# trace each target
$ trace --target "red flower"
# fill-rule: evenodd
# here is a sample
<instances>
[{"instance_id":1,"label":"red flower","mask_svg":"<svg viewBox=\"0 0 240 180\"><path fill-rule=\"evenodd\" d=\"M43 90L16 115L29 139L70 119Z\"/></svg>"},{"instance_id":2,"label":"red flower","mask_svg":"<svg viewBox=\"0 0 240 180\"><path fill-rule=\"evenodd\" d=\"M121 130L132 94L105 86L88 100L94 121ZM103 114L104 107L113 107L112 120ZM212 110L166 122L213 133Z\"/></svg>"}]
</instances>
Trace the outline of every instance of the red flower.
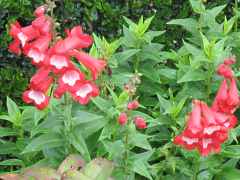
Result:
<instances>
[{"instance_id":1,"label":"red flower","mask_svg":"<svg viewBox=\"0 0 240 180\"><path fill-rule=\"evenodd\" d=\"M22 54L21 53L20 45L20 41L18 39L14 39L14 41L10 44L8 48L10 52L14 53L18 55Z\"/></svg>"},{"instance_id":2,"label":"red flower","mask_svg":"<svg viewBox=\"0 0 240 180\"><path fill-rule=\"evenodd\" d=\"M128 106L127 106L129 110L133 110L138 108L139 106L139 102L136 100L133 101L128 103Z\"/></svg>"},{"instance_id":3,"label":"red flower","mask_svg":"<svg viewBox=\"0 0 240 180\"><path fill-rule=\"evenodd\" d=\"M46 10L46 6L45 5L41 5L43 6L39 6L34 12L34 15L37 17L43 16Z\"/></svg>"},{"instance_id":4,"label":"red flower","mask_svg":"<svg viewBox=\"0 0 240 180\"><path fill-rule=\"evenodd\" d=\"M74 67L70 60L69 56L65 55L55 54L48 53L51 54L47 56L44 61L45 65L51 67L51 69L52 69L55 74L56 72L56 74L65 72L67 69L72 68Z\"/></svg>"},{"instance_id":5,"label":"red flower","mask_svg":"<svg viewBox=\"0 0 240 180\"><path fill-rule=\"evenodd\" d=\"M84 104L83 105L88 103L91 97L95 97L99 95L99 90L97 86L93 83L89 81L84 81L86 82L81 82L75 85L72 91L72 95L75 101L79 102L80 104Z\"/></svg>"},{"instance_id":6,"label":"red flower","mask_svg":"<svg viewBox=\"0 0 240 180\"><path fill-rule=\"evenodd\" d=\"M218 91L213 103L212 108L213 110L217 111L231 114L235 112L236 108L238 107L240 102L239 100L238 89L237 91L236 80L233 78L232 78L228 81L230 81L230 85L228 87L227 80L224 79Z\"/></svg>"},{"instance_id":7,"label":"red flower","mask_svg":"<svg viewBox=\"0 0 240 180\"><path fill-rule=\"evenodd\" d=\"M45 35L51 33L52 33L53 24L52 19L43 15L44 16L41 16L37 18L33 21L32 22L32 26L37 29L38 29L41 34L41 35Z\"/></svg>"},{"instance_id":8,"label":"red flower","mask_svg":"<svg viewBox=\"0 0 240 180\"><path fill-rule=\"evenodd\" d=\"M37 108L41 110L42 109L43 109L48 106L49 101L49 97L44 94L43 92L30 89L30 90L25 91L23 94L23 101L28 104L33 103Z\"/></svg>"},{"instance_id":9,"label":"red flower","mask_svg":"<svg viewBox=\"0 0 240 180\"><path fill-rule=\"evenodd\" d=\"M36 29L31 25L28 26L24 27L23 27L19 29L18 29L14 27L14 28L10 30L11 35L19 40L20 40L22 47L24 47L26 43L32 40L37 38L40 35L38 30Z\"/></svg>"},{"instance_id":10,"label":"red flower","mask_svg":"<svg viewBox=\"0 0 240 180\"><path fill-rule=\"evenodd\" d=\"M65 39L57 41L53 46L49 47L52 40L53 32L53 21L51 17L45 15L47 8L48 7L44 5L37 8L34 13L36 19L32 21L31 25L24 27L21 26L17 21L11 25L9 34L13 37L13 41L9 46L9 51L19 55L23 49L23 54L32 59L32 63L39 69L31 79L28 90L23 93L23 98L26 103L33 103L37 108L42 109L48 105L49 98L46 94L54 79L52 78L58 79L58 86L54 91L54 96L59 99L65 92L69 92L75 100L82 104L87 104L91 97L95 97L99 95L99 88L92 82L85 80L85 75L76 68L70 58L73 56L77 58L84 66L92 72L93 79L95 80L100 72L102 71L106 64L106 62L93 58L86 53L76 51L90 46L93 42L92 37L87 34L83 33L81 26L76 26L70 30L66 30L67 36ZM49 76L50 73L55 76Z\"/></svg>"},{"instance_id":11,"label":"red flower","mask_svg":"<svg viewBox=\"0 0 240 180\"><path fill-rule=\"evenodd\" d=\"M99 73L105 68L106 64L106 62L102 60L98 60L90 56L86 53L81 51L82 52L75 50L74 50L69 53L70 55L75 57L78 61L91 71L92 75L92 79L95 80L96 80Z\"/></svg>"},{"instance_id":12,"label":"red flower","mask_svg":"<svg viewBox=\"0 0 240 180\"><path fill-rule=\"evenodd\" d=\"M124 125L127 123L128 118L126 113L122 112L119 116L118 119L118 123L123 126Z\"/></svg>"},{"instance_id":13,"label":"red flower","mask_svg":"<svg viewBox=\"0 0 240 180\"><path fill-rule=\"evenodd\" d=\"M49 88L53 81L53 78L48 76L49 72L50 74L50 69L48 69L44 67L43 67L39 69L36 74L32 77L30 81L30 85L31 89L37 90L39 91L46 92Z\"/></svg>"},{"instance_id":14,"label":"red flower","mask_svg":"<svg viewBox=\"0 0 240 180\"><path fill-rule=\"evenodd\" d=\"M186 136L188 135L184 136L184 131L182 134L175 137L174 140L174 144L180 145L184 147L185 149L189 150L193 150L198 145L199 141L200 141L198 137L190 137Z\"/></svg>"},{"instance_id":15,"label":"red flower","mask_svg":"<svg viewBox=\"0 0 240 180\"><path fill-rule=\"evenodd\" d=\"M57 88L54 93L54 96L57 98L61 98L61 97L66 91L71 92L74 90L75 85L79 82L83 81L85 78L84 74L79 71L80 70L74 69L68 69L63 73L59 79L59 84Z\"/></svg>"},{"instance_id":16,"label":"red flower","mask_svg":"<svg viewBox=\"0 0 240 180\"><path fill-rule=\"evenodd\" d=\"M135 117L134 118L134 122L137 128L142 129L148 128L147 127L147 125L143 117L137 116Z\"/></svg>"},{"instance_id":17,"label":"red flower","mask_svg":"<svg viewBox=\"0 0 240 180\"><path fill-rule=\"evenodd\" d=\"M36 40L31 43L26 44L26 46L22 49L24 50L24 54L29 57L32 58L32 63L36 65L42 65L46 56L46 51L48 50L49 44L51 40L51 35L45 35L40 37Z\"/></svg>"},{"instance_id":18,"label":"red flower","mask_svg":"<svg viewBox=\"0 0 240 180\"><path fill-rule=\"evenodd\" d=\"M213 152L216 153L220 152L221 148L220 144L227 140L228 136L228 131L236 125L237 121L236 117L233 115L221 113L214 110L210 108L203 102L195 100L193 103L194 105L193 110L188 117L187 126L185 130L179 135L175 137L174 142L175 144L180 145L188 150L197 149L203 157Z\"/></svg>"},{"instance_id":19,"label":"red flower","mask_svg":"<svg viewBox=\"0 0 240 180\"><path fill-rule=\"evenodd\" d=\"M92 37L88 35L83 33L82 28L79 26L75 26L71 31L67 30L68 37L63 40L58 41L55 45L54 48L56 53L66 53L71 50L76 49L80 49L89 47L92 43L93 42Z\"/></svg>"},{"instance_id":20,"label":"red flower","mask_svg":"<svg viewBox=\"0 0 240 180\"><path fill-rule=\"evenodd\" d=\"M236 60L234 56L232 57L227 58L224 60L224 64L227 65L231 65L236 63Z\"/></svg>"},{"instance_id":21,"label":"red flower","mask_svg":"<svg viewBox=\"0 0 240 180\"><path fill-rule=\"evenodd\" d=\"M226 78L232 78L233 76L233 71L232 70L228 65L224 64L220 64L218 67L217 72L218 74Z\"/></svg>"},{"instance_id":22,"label":"red flower","mask_svg":"<svg viewBox=\"0 0 240 180\"><path fill-rule=\"evenodd\" d=\"M201 121L201 102L197 100L194 100L193 103L194 106L192 112L188 115L188 119L187 123L186 132L189 136L194 136L200 133L203 129L203 125Z\"/></svg>"}]
</instances>

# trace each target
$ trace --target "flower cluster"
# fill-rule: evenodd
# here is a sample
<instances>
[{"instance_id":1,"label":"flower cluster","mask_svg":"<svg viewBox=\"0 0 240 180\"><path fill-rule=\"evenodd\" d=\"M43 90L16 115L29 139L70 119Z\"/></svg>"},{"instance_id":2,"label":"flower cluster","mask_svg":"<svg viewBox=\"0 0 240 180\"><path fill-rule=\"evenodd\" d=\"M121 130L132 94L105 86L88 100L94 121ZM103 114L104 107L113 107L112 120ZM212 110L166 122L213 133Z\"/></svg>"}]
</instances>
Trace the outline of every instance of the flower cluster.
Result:
<instances>
[{"instance_id":1,"label":"flower cluster","mask_svg":"<svg viewBox=\"0 0 240 180\"><path fill-rule=\"evenodd\" d=\"M187 124L185 130L179 135L175 137L174 142L175 144L180 145L186 149L189 150L197 149L202 156L206 156L212 152L217 153L221 151L221 144L227 140L229 131L231 129L237 124L237 117L233 114L239 105L240 102L236 83L236 79L234 78L234 74L230 66L235 63L235 58L230 58L225 60L223 64L220 64L217 70L217 73L224 78L219 89L211 107L208 107L208 105L202 101L196 100L193 101L193 108L192 112L188 114L187 120Z\"/></svg>"},{"instance_id":2,"label":"flower cluster","mask_svg":"<svg viewBox=\"0 0 240 180\"><path fill-rule=\"evenodd\" d=\"M135 116L134 118L134 122L135 126L139 129L143 129L147 128L147 125L143 117L139 116ZM118 118L118 123L122 126L126 124L127 124L128 120L128 116L126 112L121 112ZM129 102L127 106L128 111L134 110L138 108L139 106L139 102L136 100Z\"/></svg>"},{"instance_id":3,"label":"flower cluster","mask_svg":"<svg viewBox=\"0 0 240 180\"><path fill-rule=\"evenodd\" d=\"M73 99L81 104L87 104L91 97L98 96L99 90L94 82L97 78L99 73L103 70L106 65L106 61L95 59L81 49L90 47L93 42L92 37L89 35L84 33L81 26L75 26L70 30L66 30L66 38L56 40L54 32L54 26L53 19L46 15L47 6L40 6L35 10L34 14L36 17L29 26L23 27L17 22L11 25L10 30L10 34L14 41L9 46L9 51L19 55L22 53L31 59L32 64L36 66L38 69L35 75L31 78L28 90L23 93L23 98L24 102L34 104L39 109L43 109L48 105L49 99L47 92L52 84L54 82L58 82L58 86L54 91L54 98L61 98L64 93L68 92L72 95ZM84 73L80 71L77 67L71 60L71 58L75 58L86 69L90 71L92 76L92 79L87 79Z\"/></svg>"}]
</instances>

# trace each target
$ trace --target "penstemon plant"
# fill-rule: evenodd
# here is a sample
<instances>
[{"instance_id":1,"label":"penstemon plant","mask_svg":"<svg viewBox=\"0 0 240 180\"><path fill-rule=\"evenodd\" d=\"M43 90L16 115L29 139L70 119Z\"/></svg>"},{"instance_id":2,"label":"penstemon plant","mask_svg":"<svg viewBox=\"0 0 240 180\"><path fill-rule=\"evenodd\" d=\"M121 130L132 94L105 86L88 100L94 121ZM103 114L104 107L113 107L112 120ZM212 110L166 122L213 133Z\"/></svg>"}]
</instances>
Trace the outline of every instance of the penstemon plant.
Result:
<instances>
[{"instance_id":1,"label":"penstemon plant","mask_svg":"<svg viewBox=\"0 0 240 180\"><path fill-rule=\"evenodd\" d=\"M31 59L32 64L36 66L37 70L36 74L32 77L28 88L23 94L23 101L28 104L34 104L38 110L46 109L53 97L60 99L64 94L64 99L62 103L54 103L50 104L51 111L47 118L35 128L36 131L31 132L34 136L41 132L43 124L47 124L47 133L43 133L32 141L22 152L25 153L50 148L46 144L50 145L50 147L56 147L65 146L63 153L68 154L79 150L89 162L90 156L86 146L85 141L80 144L79 143L81 137L75 128L76 125L72 119L72 98L80 104L85 105L89 102L91 97L95 97L99 95L99 89L94 82L106 65L106 61L102 60L98 60L83 51L83 48L87 48L92 44L92 40L91 36L84 33L81 26L76 26L69 30L66 30L67 37L63 39L57 35L56 28L57 24L54 19L45 13L51 12L55 5L50 3L37 8L34 13L36 17L29 26L22 27L18 22L12 23L9 32L14 41L9 46L10 51L18 55L22 53ZM56 133L55 128L48 124L52 114L57 122L61 124L61 128L58 128ZM61 138L62 133L65 137L62 142ZM46 147L43 147L41 143L45 143ZM71 61L75 58L76 61ZM55 126L54 121L52 126ZM52 130L48 128L53 128Z\"/></svg>"}]
</instances>

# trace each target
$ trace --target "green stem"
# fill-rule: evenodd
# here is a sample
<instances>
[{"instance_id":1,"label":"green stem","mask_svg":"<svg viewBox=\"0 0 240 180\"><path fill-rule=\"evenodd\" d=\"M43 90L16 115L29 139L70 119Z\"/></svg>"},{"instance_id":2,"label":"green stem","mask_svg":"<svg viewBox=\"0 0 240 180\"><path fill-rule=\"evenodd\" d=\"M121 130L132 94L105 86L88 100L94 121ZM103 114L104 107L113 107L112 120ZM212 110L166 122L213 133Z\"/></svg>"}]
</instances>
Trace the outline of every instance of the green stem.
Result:
<instances>
[{"instance_id":1,"label":"green stem","mask_svg":"<svg viewBox=\"0 0 240 180\"><path fill-rule=\"evenodd\" d=\"M138 71L140 63L140 58L137 53L136 58L134 65L134 69L135 73L138 73Z\"/></svg>"},{"instance_id":2,"label":"green stem","mask_svg":"<svg viewBox=\"0 0 240 180\"><path fill-rule=\"evenodd\" d=\"M198 180L198 176L197 178L199 171L200 165L199 158L196 158L194 164L194 173L192 177L192 180Z\"/></svg>"},{"instance_id":3,"label":"green stem","mask_svg":"<svg viewBox=\"0 0 240 180\"><path fill-rule=\"evenodd\" d=\"M71 138L69 136L72 131L73 127L72 129L72 112L71 114L72 108L72 102L69 96L67 95L69 94L65 94L64 97L64 117L65 115L64 122L64 133L66 137L67 141L66 149L66 153L69 153L70 152L72 148L70 140Z\"/></svg>"},{"instance_id":4,"label":"green stem","mask_svg":"<svg viewBox=\"0 0 240 180\"><path fill-rule=\"evenodd\" d=\"M211 92L212 79L213 73L214 72L212 64L209 64L208 66L207 81L207 91L206 100L207 102L210 98Z\"/></svg>"},{"instance_id":5,"label":"green stem","mask_svg":"<svg viewBox=\"0 0 240 180\"><path fill-rule=\"evenodd\" d=\"M126 175L128 174L128 163L129 149L128 150L129 146L128 148L129 144L128 146L129 141L128 143L129 139L129 132L128 131L129 125L127 124L126 126L127 130L126 128L126 133L124 141L125 147L124 162L124 167Z\"/></svg>"}]
</instances>

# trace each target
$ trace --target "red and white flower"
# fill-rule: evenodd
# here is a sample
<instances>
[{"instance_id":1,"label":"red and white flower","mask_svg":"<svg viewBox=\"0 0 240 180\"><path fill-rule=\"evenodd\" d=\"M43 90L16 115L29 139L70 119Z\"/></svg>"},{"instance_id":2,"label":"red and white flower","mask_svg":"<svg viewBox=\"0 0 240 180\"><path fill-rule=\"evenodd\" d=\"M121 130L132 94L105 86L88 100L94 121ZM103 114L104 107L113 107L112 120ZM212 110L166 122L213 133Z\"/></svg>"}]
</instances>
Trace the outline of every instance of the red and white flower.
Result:
<instances>
[{"instance_id":1,"label":"red and white flower","mask_svg":"<svg viewBox=\"0 0 240 180\"><path fill-rule=\"evenodd\" d=\"M97 86L93 83L89 81L84 81L86 82L81 82L75 85L75 86L72 92L73 99L81 104L83 104L83 105L88 103L91 97L95 97L99 95L99 90Z\"/></svg>"},{"instance_id":2,"label":"red and white flower","mask_svg":"<svg viewBox=\"0 0 240 180\"><path fill-rule=\"evenodd\" d=\"M105 68L106 64L106 62L102 60L98 60L92 57L86 53L81 51L74 50L70 52L69 55L73 56L82 64L88 69L91 71L92 75L92 79L95 80L96 80L100 72Z\"/></svg>"},{"instance_id":3,"label":"red and white flower","mask_svg":"<svg viewBox=\"0 0 240 180\"><path fill-rule=\"evenodd\" d=\"M23 101L28 104L34 104L37 108L41 110L42 109L43 109L48 106L49 101L49 97L45 95L42 91L39 91L31 89L26 91L23 94Z\"/></svg>"}]
</instances>

